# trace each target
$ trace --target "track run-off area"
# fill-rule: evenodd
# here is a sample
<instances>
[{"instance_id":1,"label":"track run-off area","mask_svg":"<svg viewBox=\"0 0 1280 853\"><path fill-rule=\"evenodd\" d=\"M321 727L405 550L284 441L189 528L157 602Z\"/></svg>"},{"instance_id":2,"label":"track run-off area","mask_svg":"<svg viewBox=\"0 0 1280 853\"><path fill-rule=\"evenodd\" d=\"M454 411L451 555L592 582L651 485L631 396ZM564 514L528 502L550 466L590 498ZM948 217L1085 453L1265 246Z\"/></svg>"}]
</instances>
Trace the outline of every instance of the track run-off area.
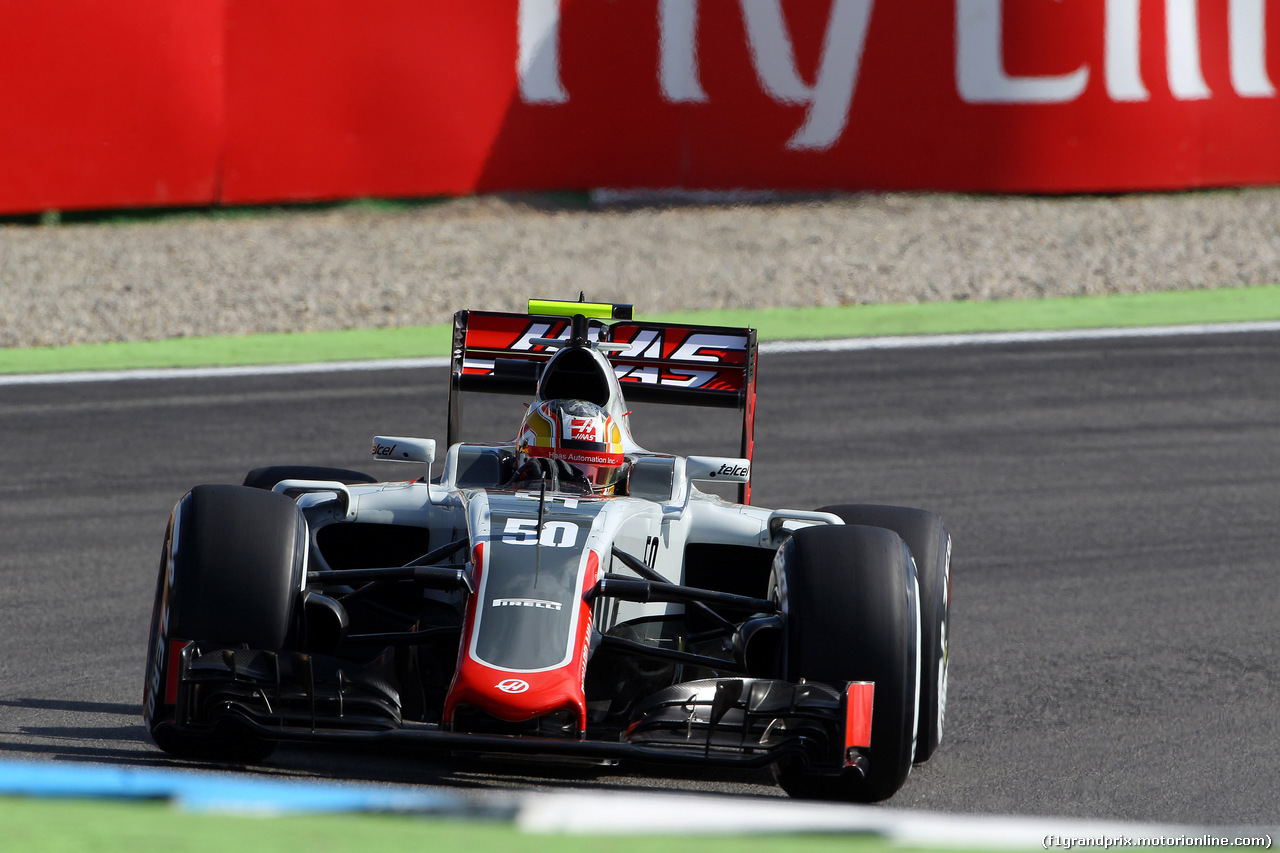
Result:
<instances>
[{"instance_id":1,"label":"track run-off area","mask_svg":"<svg viewBox=\"0 0 1280 853\"><path fill-rule=\"evenodd\" d=\"M1276 565L1280 540L1280 331L1206 331L1202 333L972 342L951 346L804 352L764 351L760 360L753 499L762 506L808 509L834 502L897 503L937 510L948 523L956 547L947 735L934 760L917 770L887 808L1224 826L1280 824L1280 643ZM195 483L239 481L254 466L291 463L353 467L393 480L405 471L366 460L374 433L444 438L448 371L438 365L385 369L0 384L0 562L7 592L0 600L0 745L9 760L152 768L183 767L149 743L138 715L148 624L163 528L174 502ZM286 748L252 773L271 777L401 783L474 795L491 790L650 790L782 797L766 774L671 775L632 766L604 769ZM716 413L644 406L631 417L634 435L645 446L682 453L734 451L732 416L715 439ZM468 398L467 421L478 437L509 438L523 411L517 398Z\"/></svg>"}]
</instances>

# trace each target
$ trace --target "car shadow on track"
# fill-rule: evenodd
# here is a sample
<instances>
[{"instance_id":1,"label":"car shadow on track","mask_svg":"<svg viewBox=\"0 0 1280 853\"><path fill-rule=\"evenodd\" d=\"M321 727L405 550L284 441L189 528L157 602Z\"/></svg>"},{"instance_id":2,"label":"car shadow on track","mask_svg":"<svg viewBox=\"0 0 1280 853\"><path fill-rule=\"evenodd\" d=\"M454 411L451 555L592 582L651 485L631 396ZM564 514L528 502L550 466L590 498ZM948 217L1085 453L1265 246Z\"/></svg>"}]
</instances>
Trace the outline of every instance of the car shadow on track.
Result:
<instances>
[{"instance_id":1,"label":"car shadow on track","mask_svg":"<svg viewBox=\"0 0 1280 853\"><path fill-rule=\"evenodd\" d=\"M12 708L77 713L114 714L136 716L141 715L140 706L128 703L112 703L71 700L60 700L24 698L0 700L0 708Z\"/></svg>"},{"instance_id":2,"label":"car shadow on track","mask_svg":"<svg viewBox=\"0 0 1280 853\"><path fill-rule=\"evenodd\" d=\"M161 763L153 759L163 757L158 751L153 758L146 748L146 731L141 721L139 708L136 704L36 698L0 699L0 757L16 761L70 761L87 763L136 764L155 766Z\"/></svg>"},{"instance_id":3,"label":"car shadow on track","mask_svg":"<svg viewBox=\"0 0 1280 853\"><path fill-rule=\"evenodd\" d=\"M313 748L285 746L256 770L273 775L331 778L386 783L413 784L479 791L604 789L617 790L668 790L672 791L713 790L748 795L779 796L768 771L725 771L702 768L678 768L560 763L543 760L467 755L446 755L437 750L399 751L393 755L371 750L340 747Z\"/></svg>"}]
</instances>

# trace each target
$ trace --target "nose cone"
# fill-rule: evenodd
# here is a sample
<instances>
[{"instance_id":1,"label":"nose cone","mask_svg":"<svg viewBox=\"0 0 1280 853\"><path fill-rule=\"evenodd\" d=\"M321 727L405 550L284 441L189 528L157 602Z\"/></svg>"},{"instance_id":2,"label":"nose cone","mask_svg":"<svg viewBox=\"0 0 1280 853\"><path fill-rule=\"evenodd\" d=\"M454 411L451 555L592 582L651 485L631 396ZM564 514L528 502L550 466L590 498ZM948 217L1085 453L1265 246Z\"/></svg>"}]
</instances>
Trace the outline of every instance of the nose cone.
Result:
<instances>
[{"instance_id":1,"label":"nose cone","mask_svg":"<svg viewBox=\"0 0 1280 853\"><path fill-rule=\"evenodd\" d=\"M583 685L592 629L592 615L583 595L594 584L599 571L599 555L588 549L581 563L570 559L564 567L567 581L560 595L543 592L536 597L503 580L525 580L532 574L511 557L533 557L522 553L532 548L498 542L477 545L474 564L480 577L474 579L477 591L467 603L457 669L445 701L443 719L446 724L455 724L458 709L467 705L505 722L521 723L557 712L570 712L577 719L579 733L586 729L586 705ZM552 559L542 560L542 589L553 586L547 576ZM544 657L538 649L560 649Z\"/></svg>"},{"instance_id":2,"label":"nose cone","mask_svg":"<svg viewBox=\"0 0 1280 853\"><path fill-rule=\"evenodd\" d=\"M581 667L576 660L569 666L546 672L526 673L501 670L470 660L460 666L447 696L444 713L444 722L454 724L459 707L470 706L498 719L510 722L525 722L557 712L568 711L577 718L579 733L586 729L586 708L582 682L578 674Z\"/></svg>"}]
</instances>

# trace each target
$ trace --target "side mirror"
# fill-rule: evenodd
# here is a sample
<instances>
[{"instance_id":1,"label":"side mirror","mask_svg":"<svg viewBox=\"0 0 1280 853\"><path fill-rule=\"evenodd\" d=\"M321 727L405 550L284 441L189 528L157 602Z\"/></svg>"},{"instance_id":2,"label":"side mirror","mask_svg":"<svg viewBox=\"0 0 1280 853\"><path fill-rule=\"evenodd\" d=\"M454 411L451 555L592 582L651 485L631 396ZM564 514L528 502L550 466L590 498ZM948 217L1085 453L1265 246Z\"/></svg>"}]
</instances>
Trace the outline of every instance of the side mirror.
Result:
<instances>
[{"instance_id":1,"label":"side mirror","mask_svg":"<svg viewBox=\"0 0 1280 853\"><path fill-rule=\"evenodd\" d=\"M750 481L751 464L750 460L743 458L701 456L688 456L687 461L687 477L692 480L745 483Z\"/></svg>"},{"instance_id":2,"label":"side mirror","mask_svg":"<svg viewBox=\"0 0 1280 853\"><path fill-rule=\"evenodd\" d=\"M435 459L436 443L433 439L402 437L374 436L371 448L373 458L384 461L425 463L429 469Z\"/></svg>"}]
</instances>

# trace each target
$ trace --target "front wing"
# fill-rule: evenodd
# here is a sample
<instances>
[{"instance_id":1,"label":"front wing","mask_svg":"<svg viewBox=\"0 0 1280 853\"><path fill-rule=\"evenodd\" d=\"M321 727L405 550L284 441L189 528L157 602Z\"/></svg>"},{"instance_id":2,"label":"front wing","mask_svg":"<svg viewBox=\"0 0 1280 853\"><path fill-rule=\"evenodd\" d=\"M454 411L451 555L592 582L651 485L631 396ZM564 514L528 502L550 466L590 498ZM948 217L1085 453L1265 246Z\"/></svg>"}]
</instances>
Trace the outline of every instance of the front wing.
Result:
<instances>
[{"instance_id":1,"label":"front wing","mask_svg":"<svg viewBox=\"0 0 1280 853\"><path fill-rule=\"evenodd\" d=\"M644 763L758 768L784 761L802 761L811 771L840 773L849 768L865 769L872 707L871 684L828 685L753 678L714 678L676 684L657 691L639 704L626 728L604 727L581 734L569 731L480 732L451 730L438 723L401 720L398 691L371 666L354 666L349 662L321 655L229 648L203 643L185 643L170 685L177 698L175 719L166 724L184 732L256 737L265 740L367 745L372 748L416 748L606 760L631 760Z\"/></svg>"}]
</instances>

